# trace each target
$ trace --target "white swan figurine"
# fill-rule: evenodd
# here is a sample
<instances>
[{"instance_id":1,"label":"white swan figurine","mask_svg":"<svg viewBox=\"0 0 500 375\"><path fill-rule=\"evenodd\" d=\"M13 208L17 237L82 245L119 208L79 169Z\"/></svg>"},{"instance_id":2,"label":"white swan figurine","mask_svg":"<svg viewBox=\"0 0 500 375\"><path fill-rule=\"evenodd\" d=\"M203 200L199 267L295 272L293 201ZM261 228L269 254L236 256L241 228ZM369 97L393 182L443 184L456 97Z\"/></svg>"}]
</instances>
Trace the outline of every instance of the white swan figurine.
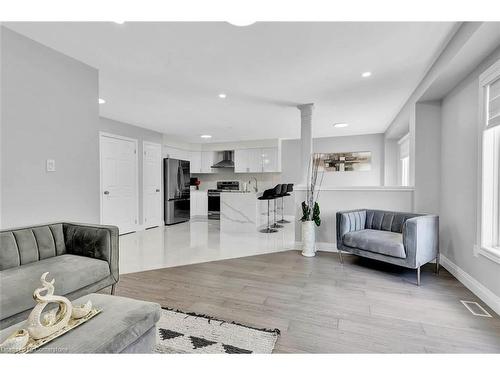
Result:
<instances>
[{"instance_id":1,"label":"white swan figurine","mask_svg":"<svg viewBox=\"0 0 500 375\"><path fill-rule=\"evenodd\" d=\"M46 281L45 279L49 272L45 272L41 277L42 288L37 288L34 292L33 297L37 302L37 304L30 314L27 321L28 325L27 329L31 337L36 340L47 337L67 326L72 314L72 304L66 297L53 295L55 278L50 282ZM43 309L50 303L58 303L58 308L56 312L50 312L42 315ZM43 295L40 293L47 292Z\"/></svg>"}]
</instances>

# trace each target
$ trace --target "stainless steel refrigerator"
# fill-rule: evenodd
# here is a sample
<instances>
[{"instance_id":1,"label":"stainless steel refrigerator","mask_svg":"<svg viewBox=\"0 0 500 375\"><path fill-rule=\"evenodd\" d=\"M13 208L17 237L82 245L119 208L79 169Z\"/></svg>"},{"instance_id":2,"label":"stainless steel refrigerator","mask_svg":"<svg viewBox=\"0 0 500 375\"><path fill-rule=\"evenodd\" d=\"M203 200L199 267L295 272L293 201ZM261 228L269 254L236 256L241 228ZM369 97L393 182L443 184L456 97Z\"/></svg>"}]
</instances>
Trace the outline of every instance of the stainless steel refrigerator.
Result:
<instances>
[{"instance_id":1,"label":"stainless steel refrigerator","mask_svg":"<svg viewBox=\"0 0 500 375\"><path fill-rule=\"evenodd\" d=\"M190 162L188 161L169 158L164 158L164 190L165 194L164 201L164 216L165 224L169 225L187 221L190 219Z\"/></svg>"}]
</instances>

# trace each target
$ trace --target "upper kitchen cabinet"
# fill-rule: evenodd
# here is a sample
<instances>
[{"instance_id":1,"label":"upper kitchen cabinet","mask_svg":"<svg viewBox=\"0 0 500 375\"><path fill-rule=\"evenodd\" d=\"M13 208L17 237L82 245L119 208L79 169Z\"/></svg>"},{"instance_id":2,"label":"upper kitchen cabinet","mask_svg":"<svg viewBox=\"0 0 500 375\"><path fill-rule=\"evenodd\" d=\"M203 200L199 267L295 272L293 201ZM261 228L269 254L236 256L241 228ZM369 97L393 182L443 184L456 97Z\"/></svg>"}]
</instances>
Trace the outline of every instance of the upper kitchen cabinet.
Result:
<instances>
[{"instance_id":1,"label":"upper kitchen cabinet","mask_svg":"<svg viewBox=\"0 0 500 375\"><path fill-rule=\"evenodd\" d=\"M262 167L262 172L280 172L281 170L279 154L279 150L276 146L271 148L265 148L261 149Z\"/></svg>"},{"instance_id":2,"label":"upper kitchen cabinet","mask_svg":"<svg viewBox=\"0 0 500 375\"><path fill-rule=\"evenodd\" d=\"M237 149L234 153L234 157L235 173L262 173L262 162L260 156L261 152L260 149Z\"/></svg>"},{"instance_id":3,"label":"upper kitchen cabinet","mask_svg":"<svg viewBox=\"0 0 500 375\"><path fill-rule=\"evenodd\" d=\"M190 173L192 174L197 173L201 173L202 169L202 158L201 151L192 151L191 153L190 166Z\"/></svg>"},{"instance_id":4,"label":"upper kitchen cabinet","mask_svg":"<svg viewBox=\"0 0 500 375\"><path fill-rule=\"evenodd\" d=\"M226 170L234 171L236 173L254 173L281 172L281 142L266 140L262 141L253 141L234 143L222 143L215 146L211 145L212 150L202 150L194 145L185 150L182 146L178 147L164 144L163 149L163 157L167 157L190 161L190 170L191 174L210 174L222 172ZM229 158L234 161L234 169L231 167L223 168L226 164L218 168L212 168L212 166L227 159L230 164ZM235 152L226 152L233 150Z\"/></svg>"},{"instance_id":5,"label":"upper kitchen cabinet","mask_svg":"<svg viewBox=\"0 0 500 375\"><path fill-rule=\"evenodd\" d=\"M214 173L217 171L210 167L216 163L216 153L213 151L202 151L201 154L201 168L200 173Z\"/></svg>"},{"instance_id":6,"label":"upper kitchen cabinet","mask_svg":"<svg viewBox=\"0 0 500 375\"><path fill-rule=\"evenodd\" d=\"M259 148L237 149L234 154L235 172L238 173L251 173L274 172L281 172L279 153L279 147L269 147L267 148Z\"/></svg>"},{"instance_id":7,"label":"upper kitchen cabinet","mask_svg":"<svg viewBox=\"0 0 500 375\"><path fill-rule=\"evenodd\" d=\"M259 159L257 154L260 154L260 149L237 149L234 153L234 157L235 173L243 173L262 172L262 167Z\"/></svg>"},{"instance_id":8,"label":"upper kitchen cabinet","mask_svg":"<svg viewBox=\"0 0 500 375\"><path fill-rule=\"evenodd\" d=\"M234 169L235 173L244 173L248 172L248 150L246 149L238 149L234 151L234 161L235 167Z\"/></svg>"},{"instance_id":9,"label":"upper kitchen cabinet","mask_svg":"<svg viewBox=\"0 0 500 375\"><path fill-rule=\"evenodd\" d=\"M249 158L248 162L249 168L249 172L252 173L261 173L265 170L263 170L263 166L262 149L258 148L259 149L250 149L248 150Z\"/></svg>"}]
</instances>

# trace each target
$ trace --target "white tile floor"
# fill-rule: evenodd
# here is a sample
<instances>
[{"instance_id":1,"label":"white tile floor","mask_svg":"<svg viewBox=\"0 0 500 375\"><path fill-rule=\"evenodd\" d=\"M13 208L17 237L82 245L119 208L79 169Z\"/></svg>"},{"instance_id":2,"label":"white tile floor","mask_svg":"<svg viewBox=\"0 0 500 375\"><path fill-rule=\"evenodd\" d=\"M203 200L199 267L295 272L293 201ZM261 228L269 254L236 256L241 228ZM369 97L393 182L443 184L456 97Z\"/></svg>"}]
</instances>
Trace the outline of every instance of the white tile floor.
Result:
<instances>
[{"instance_id":1,"label":"white tile floor","mask_svg":"<svg viewBox=\"0 0 500 375\"><path fill-rule=\"evenodd\" d=\"M218 220L194 219L189 222L168 226L164 226L134 233L120 236L120 273L123 274L210 261L220 260L288 250L294 248L294 217L289 217L290 223L286 224L276 233L266 234L255 231L255 233L240 233L236 232L226 233L221 232Z\"/></svg>"}]
</instances>

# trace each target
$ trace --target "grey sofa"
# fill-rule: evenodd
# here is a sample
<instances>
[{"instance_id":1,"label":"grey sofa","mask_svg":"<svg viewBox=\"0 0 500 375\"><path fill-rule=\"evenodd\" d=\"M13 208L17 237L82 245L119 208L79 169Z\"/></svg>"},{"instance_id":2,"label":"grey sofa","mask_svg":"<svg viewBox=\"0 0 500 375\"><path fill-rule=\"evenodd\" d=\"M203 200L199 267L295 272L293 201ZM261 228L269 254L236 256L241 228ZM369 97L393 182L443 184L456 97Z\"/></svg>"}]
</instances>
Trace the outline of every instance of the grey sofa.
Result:
<instances>
[{"instance_id":1,"label":"grey sofa","mask_svg":"<svg viewBox=\"0 0 500 375\"><path fill-rule=\"evenodd\" d=\"M439 272L439 217L435 215L428 215L367 209L344 211L336 213L337 246L342 260L341 252L344 251L365 257L417 270L417 285L420 285L420 267L436 258L436 272Z\"/></svg>"},{"instance_id":2,"label":"grey sofa","mask_svg":"<svg viewBox=\"0 0 500 375\"><path fill-rule=\"evenodd\" d=\"M118 260L118 227L70 223L57 223L44 225L0 231L0 330L25 319L35 304L32 296L34 289L40 286L40 276L45 272L49 272L48 280L55 278L55 294L63 295L72 300L112 285L112 294L119 279Z\"/></svg>"}]
</instances>

